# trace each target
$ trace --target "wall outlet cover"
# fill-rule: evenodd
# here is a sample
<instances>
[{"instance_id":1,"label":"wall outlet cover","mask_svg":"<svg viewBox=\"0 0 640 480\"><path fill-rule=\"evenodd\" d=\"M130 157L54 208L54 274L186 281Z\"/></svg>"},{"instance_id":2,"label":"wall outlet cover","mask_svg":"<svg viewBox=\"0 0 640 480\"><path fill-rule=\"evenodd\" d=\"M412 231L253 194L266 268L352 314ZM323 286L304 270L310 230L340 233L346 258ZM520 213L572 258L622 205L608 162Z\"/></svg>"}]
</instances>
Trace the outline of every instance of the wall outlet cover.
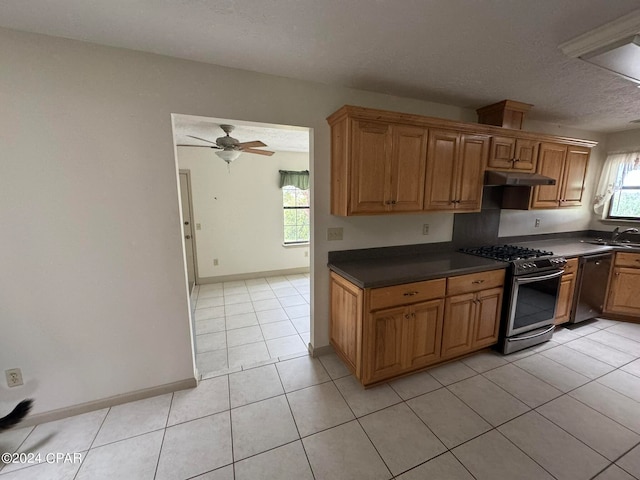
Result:
<instances>
[{"instance_id":1,"label":"wall outlet cover","mask_svg":"<svg viewBox=\"0 0 640 480\"><path fill-rule=\"evenodd\" d=\"M343 228L341 227L335 227L331 228L327 228L327 240L330 241L343 240Z\"/></svg>"},{"instance_id":2,"label":"wall outlet cover","mask_svg":"<svg viewBox=\"0 0 640 480\"><path fill-rule=\"evenodd\" d=\"M23 385L23 380L21 370L18 368L11 369L5 370L6 379L8 387L13 387Z\"/></svg>"}]
</instances>

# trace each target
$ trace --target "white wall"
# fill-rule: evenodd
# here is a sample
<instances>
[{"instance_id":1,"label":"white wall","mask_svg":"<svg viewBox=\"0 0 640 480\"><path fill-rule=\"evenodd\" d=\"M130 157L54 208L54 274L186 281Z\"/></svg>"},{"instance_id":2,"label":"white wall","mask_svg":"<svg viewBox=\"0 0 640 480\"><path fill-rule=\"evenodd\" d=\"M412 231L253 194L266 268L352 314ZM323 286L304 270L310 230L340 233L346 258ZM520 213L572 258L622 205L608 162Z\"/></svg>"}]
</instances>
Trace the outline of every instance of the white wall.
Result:
<instances>
[{"instance_id":1,"label":"white wall","mask_svg":"<svg viewBox=\"0 0 640 480\"><path fill-rule=\"evenodd\" d=\"M210 280L220 276L310 267L309 247L283 247L283 222L282 191L279 187L279 170L309 170L309 153L277 152L271 157L243 154L227 168L227 164L215 155L214 150L206 148L177 147L179 168L191 170L193 213L193 224L200 223L202 230L195 230L199 278ZM219 265L214 267L213 258L218 258Z\"/></svg>"},{"instance_id":2,"label":"white wall","mask_svg":"<svg viewBox=\"0 0 640 480\"><path fill-rule=\"evenodd\" d=\"M409 215L396 217L340 218L329 215L330 141L326 117L344 104L351 104L474 122L475 112L456 107L294 80L56 38L0 29L0 102L3 111L0 120L0 219L5 229L0 250L0 328L1 332L0 369L22 367L27 385L19 390L0 387L1 408L28 394L37 398L36 413L188 378L193 371L174 150L172 143L171 114L176 113L309 127L313 129L311 160L313 198L312 293L312 342L316 347L328 345L328 287L327 252L331 250L442 241L451 239L452 214ZM326 242L327 227L344 226L344 241ZM423 222L431 225L429 237L421 234Z\"/></svg>"}]
</instances>

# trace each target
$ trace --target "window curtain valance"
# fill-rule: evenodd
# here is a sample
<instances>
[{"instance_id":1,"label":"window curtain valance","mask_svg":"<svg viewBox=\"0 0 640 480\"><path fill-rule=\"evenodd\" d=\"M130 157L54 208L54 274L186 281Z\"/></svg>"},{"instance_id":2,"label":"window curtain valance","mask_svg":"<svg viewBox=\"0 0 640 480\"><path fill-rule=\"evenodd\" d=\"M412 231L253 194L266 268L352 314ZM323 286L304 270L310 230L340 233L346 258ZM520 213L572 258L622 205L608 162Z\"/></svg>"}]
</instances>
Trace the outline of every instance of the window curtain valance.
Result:
<instances>
[{"instance_id":1,"label":"window curtain valance","mask_svg":"<svg viewBox=\"0 0 640 480\"><path fill-rule=\"evenodd\" d=\"M293 186L301 190L308 190L310 185L309 178L309 170L301 171L293 171L279 170L280 176L280 188L287 186Z\"/></svg>"},{"instance_id":2,"label":"window curtain valance","mask_svg":"<svg viewBox=\"0 0 640 480\"><path fill-rule=\"evenodd\" d=\"M604 165L595 195L593 206L595 213L600 215L605 219L608 211L606 207L614 193L620 190L622 186L622 180L627 172L636 169L640 169L640 152L627 152L619 153L609 154Z\"/></svg>"}]
</instances>

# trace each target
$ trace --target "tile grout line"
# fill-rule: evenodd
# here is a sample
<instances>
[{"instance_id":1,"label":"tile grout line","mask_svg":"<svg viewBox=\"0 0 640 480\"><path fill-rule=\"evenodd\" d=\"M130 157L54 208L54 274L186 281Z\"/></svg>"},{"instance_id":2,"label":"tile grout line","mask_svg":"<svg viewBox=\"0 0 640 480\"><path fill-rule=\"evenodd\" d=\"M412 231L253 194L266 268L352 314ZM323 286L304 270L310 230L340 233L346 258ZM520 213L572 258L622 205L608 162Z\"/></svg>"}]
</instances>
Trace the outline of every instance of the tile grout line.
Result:
<instances>
[{"instance_id":1,"label":"tile grout line","mask_svg":"<svg viewBox=\"0 0 640 480\"><path fill-rule=\"evenodd\" d=\"M165 421L165 425L163 429L163 433L157 460L154 472L154 479L157 477L160 460L161 457L167 430L168 422L170 417L171 411L175 397L175 392L172 392L171 400L169 404L169 408L167 412L167 417Z\"/></svg>"},{"instance_id":2,"label":"tile grout line","mask_svg":"<svg viewBox=\"0 0 640 480\"><path fill-rule=\"evenodd\" d=\"M275 367L276 373L280 382L280 384L283 390L285 399L298 434L298 438L295 442L299 441L301 445L307 461L308 466L314 480L315 480L315 475L306 450L300 431L288 397L287 392L278 369L276 365Z\"/></svg>"}]
</instances>

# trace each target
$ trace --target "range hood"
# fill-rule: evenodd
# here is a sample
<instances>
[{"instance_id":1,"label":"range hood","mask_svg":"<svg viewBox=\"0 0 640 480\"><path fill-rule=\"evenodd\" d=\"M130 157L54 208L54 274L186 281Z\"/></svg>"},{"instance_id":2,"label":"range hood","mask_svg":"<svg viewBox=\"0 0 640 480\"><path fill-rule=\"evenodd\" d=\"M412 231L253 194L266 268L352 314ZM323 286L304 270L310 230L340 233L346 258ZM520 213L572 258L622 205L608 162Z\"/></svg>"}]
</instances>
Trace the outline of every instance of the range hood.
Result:
<instances>
[{"instance_id":1,"label":"range hood","mask_svg":"<svg viewBox=\"0 0 640 480\"><path fill-rule=\"evenodd\" d=\"M527 186L550 185L556 185L556 180L555 179L534 173L495 171L486 171L484 185L489 186Z\"/></svg>"}]
</instances>

